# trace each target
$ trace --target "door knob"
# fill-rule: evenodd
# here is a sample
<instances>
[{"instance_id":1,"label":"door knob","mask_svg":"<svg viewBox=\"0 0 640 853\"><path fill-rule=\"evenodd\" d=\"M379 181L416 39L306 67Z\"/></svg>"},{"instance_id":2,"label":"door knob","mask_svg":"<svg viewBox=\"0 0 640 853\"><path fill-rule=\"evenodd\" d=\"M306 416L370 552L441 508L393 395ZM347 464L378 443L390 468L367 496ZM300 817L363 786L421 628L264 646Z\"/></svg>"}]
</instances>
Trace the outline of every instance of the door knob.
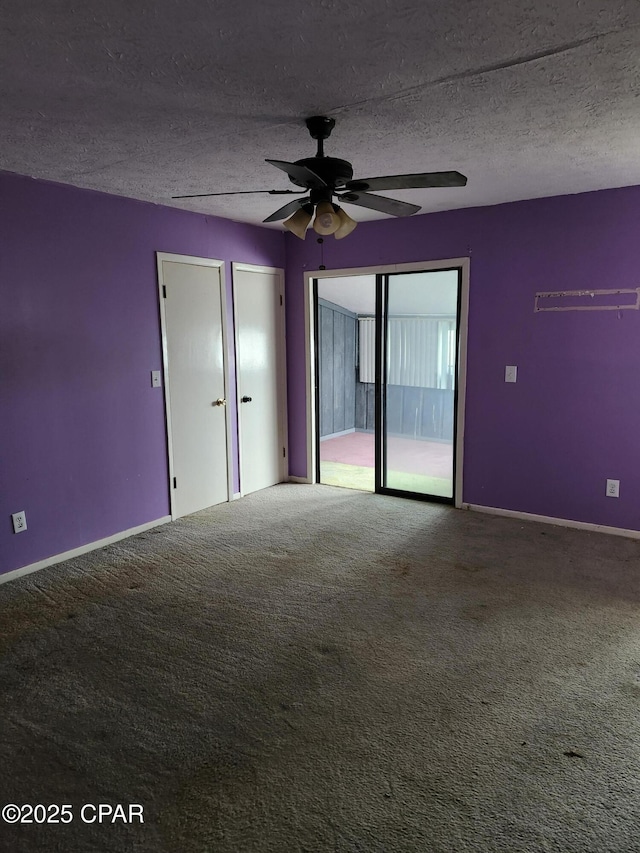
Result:
<instances>
[{"instance_id":1,"label":"door knob","mask_svg":"<svg viewBox=\"0 0 640 853\"><path fill-rule=\"evenodd\" d=\"M219 398L212 404L215 406L222 406L226 405L226 399L224 398Z\"/></svg>"},{"instance_id":2,"label":"door knob","mask_svg":"<svg viewBox=\"0 0 640 853\"><path fill-rule=\"evenodd\" d=\"M241 398L241 402L243 403L247 403L252 401L252 397L248 396L244 396Z\"/></svg>"}]
</instances>

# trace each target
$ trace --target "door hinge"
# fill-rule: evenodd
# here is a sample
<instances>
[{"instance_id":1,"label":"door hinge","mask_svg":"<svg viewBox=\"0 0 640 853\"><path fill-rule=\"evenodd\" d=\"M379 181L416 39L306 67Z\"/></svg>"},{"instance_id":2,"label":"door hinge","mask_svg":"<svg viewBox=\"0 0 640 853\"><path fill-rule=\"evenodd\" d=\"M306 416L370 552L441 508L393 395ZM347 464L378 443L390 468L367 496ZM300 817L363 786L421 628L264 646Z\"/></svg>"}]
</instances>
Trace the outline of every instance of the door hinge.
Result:
<instances>
[{"instance_id":1,"label":"door hinge","mask_svg":"<svg viewBox=\"0 0 640 853\"><path fill-rule=\"evenodd\" d=\"M286 458L286 451L285 447L282 448L283 452L283 458Z\"/></svg>"},{"instance_id":2,"label":"door hinge","mask_svg":"<svg viewBox=\"0 0 640 853\"><path fill-rule=\"evenodd\" d=\"M283 304L283 297L284 296L280 295L280 306L284 305Z\"/></svg>"},{"instance_id":3,"label":"door hinge","mask_svg":"<svg viewBox=\"0 0 640 853\"><path fill-rule=\"evenodd\" d=\"M173 487L174 489L177 488L177 479L175 476L173 479Z\"/></svg>"},{"instance_id":4,"label":"door hinge","mask_svg":"<svg viewBox=\"0 0 640 853\"><path fill-rule=\"evenodd\" d=\"M163 298L167 299L167 292L166 287L164 284L162 288L163 294Z\"/></svg>"}]
</instances>

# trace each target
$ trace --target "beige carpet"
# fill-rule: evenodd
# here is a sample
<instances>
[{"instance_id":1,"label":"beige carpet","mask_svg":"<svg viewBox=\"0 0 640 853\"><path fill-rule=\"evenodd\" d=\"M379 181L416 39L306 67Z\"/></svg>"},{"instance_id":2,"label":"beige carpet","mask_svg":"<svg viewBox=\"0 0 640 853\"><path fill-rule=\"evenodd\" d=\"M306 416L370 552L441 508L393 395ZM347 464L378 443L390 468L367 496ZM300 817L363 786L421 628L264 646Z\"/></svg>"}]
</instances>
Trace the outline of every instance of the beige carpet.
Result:
<instances>
[{"instance_id":1,"label":"beige carpet","mask_svg":"<svg viewBox=\"0 0 640 853\"><path fill-rule=\"evenodd\" d=\"M640 850L640 542L533 524L330 487L286 485L249 496L0 587L0 803L73 803L74 819L70 825L0 825L0 851L84 853L223 853L303 851L444 853L546 851L562 853L630 853ZM144 825L83 824L79 816L83 803L143 804Z\"/></svg>"}]
</instances>

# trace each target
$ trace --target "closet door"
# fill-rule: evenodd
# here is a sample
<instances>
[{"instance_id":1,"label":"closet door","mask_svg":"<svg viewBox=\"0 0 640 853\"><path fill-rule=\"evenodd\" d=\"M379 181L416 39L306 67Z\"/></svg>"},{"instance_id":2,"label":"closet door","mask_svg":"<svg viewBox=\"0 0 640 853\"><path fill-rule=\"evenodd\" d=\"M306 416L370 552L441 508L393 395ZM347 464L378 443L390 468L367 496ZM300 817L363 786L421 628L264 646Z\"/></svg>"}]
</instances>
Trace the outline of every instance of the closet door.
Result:
<instances>
[{"instance_id":1,"label":"closet door","mask_svg":"<svg viewBox=\"0 0 640 853\"><path fill-rule=\"evenodd\" d=\"M282 270L233 263L234 306L236 333L236 358L238 413L240 486L243 495L259 490L283 481L287 476L286 439L286 381L284 331L284 274Z\"/></svg>"},{"instance_id":2,"label":"closet door","mask_svg":"<svg viewBox=\"0 0 640 853\"><path fill-rule=\"evenodd\" d=\"M228 500L228 432L226 394L223 295L220 262L209 260L158 254L158 261L164 357L165 392L169 446L169 468L172 517L177 518Z\"/></svg>"}]
</instances>

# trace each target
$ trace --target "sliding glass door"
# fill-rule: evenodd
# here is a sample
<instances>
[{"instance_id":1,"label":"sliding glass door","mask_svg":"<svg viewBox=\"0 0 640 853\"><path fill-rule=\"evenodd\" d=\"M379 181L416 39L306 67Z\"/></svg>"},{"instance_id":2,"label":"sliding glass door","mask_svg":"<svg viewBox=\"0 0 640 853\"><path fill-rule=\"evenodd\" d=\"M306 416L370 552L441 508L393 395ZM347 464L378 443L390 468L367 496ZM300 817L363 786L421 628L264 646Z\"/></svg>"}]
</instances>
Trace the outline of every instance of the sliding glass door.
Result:
<instances>
[{"instance_id":1,"label":"sliding glass door","mask_svg":"<svg viewBox=\"0 0 640 853\"><path fill-rule=\"evenodd\" d=\"M449 502L454 499L458 336L461 271L457 269L391 274L378 277L378 475L377 490L390 493L401 493Z\"/></svg>"},{"instance_id":2,"label":"sliding glass door","mask_svg":"<svg viewBox=\"0 0 640 853\"><path fill-rule=\"evenodd\" d=\"M462 269L455 267L401 273L354 275L316 280L313 285L315 343L316 480L325 484L453 503L455 493L457 388Z\"/></svg>"}]
</instances>

